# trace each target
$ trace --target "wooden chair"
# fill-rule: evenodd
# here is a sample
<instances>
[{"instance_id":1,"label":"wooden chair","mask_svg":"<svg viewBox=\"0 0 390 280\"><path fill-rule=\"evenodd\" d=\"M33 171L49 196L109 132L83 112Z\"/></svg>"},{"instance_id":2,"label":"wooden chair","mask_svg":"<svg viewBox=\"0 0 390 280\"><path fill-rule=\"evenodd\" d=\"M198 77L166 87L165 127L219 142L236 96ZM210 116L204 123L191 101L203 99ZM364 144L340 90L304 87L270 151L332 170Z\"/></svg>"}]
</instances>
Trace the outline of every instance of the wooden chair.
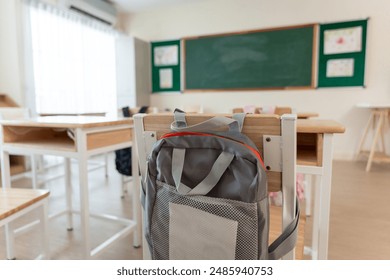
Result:
<instances>
[{"instance_id":1,"label":"wooden chair","mask_svg":"<svg viewBox=\"0 0 390 280\"><path fill-rule=\"evenodd\" d=\"M292 112L292 108L290 107L277 107L279 106L275 107L275 109L274 113L280 116L284 115L285 114L291 114Z\"/></svg>"},{"instance_id":2,"label":"wooden chair","mask_svg":"<svg viewBox=\"0 0 390 280\"><path fill-rule=\"evenodd\" d=\"M281 116L285 114L291 114L292 112L292 108L290 107L277 107L279 106L275 107L274 114ZM240 107L236 108L233 108L232 112L235 113L242 113L244 112L244 108ZM262 112L262 107L255 107L255 109L254 113L257 114L261 114Z\"/></svg>"},{"instance_id":3,"label":"wooden chair","mask_svg":"<svg viewBox=\"0 0 390 280\"><path fill-rule=\"evenodd\" d=\"M292 221L295 216L296 202L296 193L295 189L296 179L296 119L295 115L287 115L280 117L273 115L265 115L254 114L246 116L242 131L245 134L255 143L263 156L264 162L267 168L268 186L270 192L282 191L283 195L282 218L282 228L284 228ZM141 177L145 179L146 167L146 161L153 145L164 134L170 132L170 124L174 121L173 114L135 114L134 119L136 138L136 144L140 167ZM186 114L186 121L189 126L199 123L215 116L210 114ZM149 258L149 253L146 242L144 245L144 258ZM290 252L283 258L288 259L294 259L294 252Z\"/></svg>"},{"instance_id":4,"label":"wooden chair","mask_svg":"<svg viewBox=\"0 0 390 280\"><path fill-rule=\"evenodd\" d=\"M28 118L30 117L30 113L28 108L16 107L2 107L4 108L0 108L0 119L5 120L23 119ZM38 186L38 182L37 173L39 168L38 164L40 159L36 156L33 155L30 157L31 171L32 186L35 190ZM21 163L23 166L23 171L27 170L26 169L24 159L25 158L17 157L10 163L15 165L15 163L20 165ZM19 178L19 176L13 176L13 179ZM19 173L22 175L27 175L25 174Z\"/></svg>"},{"instance_id":5,"label":"wooden chair","mask_svg":"<svg viewBox=\"0 0 390 280\"><path fill-rule=\"evenodd\" d=\"M41 210L39 218L40 220L42 250L42 254L37 258L50 259L49 250L48 216L48 206L49 190L43 190L20 189L8 188L0 188L0 228L4 225L5 229L6 251L6 255L7 259L15 259L14 246L14 231L12 222L22 216L36 209L40 208Z\"/></svg>"},{"instance_id":6,"label":"wooden chair","mask_svg":"<svg viewBox=\"0 0 390 280\"><path fill-rule=\"evenodd\" d=\"M122 188L121 191L121 198L125 198L126 193L128 193L128 184L133 181L133 176L131 176L121 175ZM124 117L130 117L136 114L140 111L141 107L134 107L132 108L124 107L119 110L119 116ZM158 108L156 107L149 106L145 112L149 114L154 113L158 113ZM105 160L107 166L108 160L108 156L109 155L105 154ZM128 112L123 111L126 110L128 108Z\"/></svg>"},{"instance_id":7,"label":"wooden chair","mask_svg":"<svg viewBox=\"0 0 390 280\"><path fill-rule=\"evenodd\" d=\"M243 107L239 107L237 108L233 108L232 112L233 114L240 113L244 113L244 109ZM256 114L260 114L261 112L261 107L255 107L254 109L254 113Z\"/></svg>"},{"instance_id":8,"label":"wooden chair","mask_svg":"<svg viewBox=\"0 0 390 280\"><path fill-rule=\"evenodd\" d=\"M202 113L204 112L203 107L203 105L195 104L191 104L193 105L187 105L183 106L183 111L189 113Z\"/></svg>"},{"instance_id":9,"label":"wooden chair","mask_svg":"<svg viewBox=\"0 0 390 280\"><path fill-rule=\"evenodd\" d=\"M146 113L150 114L153 113L158 113L158 109L157 107L149 106ZM130 115L134 115L138 113L141 107L133 107L135 108L130 108Z\"/></svg>"},{"instance_id":10,"label":"wooden chair","mask_svg":"<svg viewBox=\"0 0 390 280\"><path fill-rule=\"evenodd\" d=\"M310 184L311 186L311 181L310 177L306 176L305 179L304 186L305 184L305 200L306 202L305 215L310 216L311 214L311 189ZM290 107L275 107L274 114L281 116L285 114L291 114L292 112L292 108ZM319 114L311 113L305 113L300 116L298 113L297 117L300 118L307 118L312 116L316 116ZM242 113L244 112L244 108L240 107L236 108L233 108L233 113ZM255 107L255 114L261 114L263 108L259 107ZM303 221L302 223L304 222L303 215L302 217Z\"/></svg>"}]
</instances>

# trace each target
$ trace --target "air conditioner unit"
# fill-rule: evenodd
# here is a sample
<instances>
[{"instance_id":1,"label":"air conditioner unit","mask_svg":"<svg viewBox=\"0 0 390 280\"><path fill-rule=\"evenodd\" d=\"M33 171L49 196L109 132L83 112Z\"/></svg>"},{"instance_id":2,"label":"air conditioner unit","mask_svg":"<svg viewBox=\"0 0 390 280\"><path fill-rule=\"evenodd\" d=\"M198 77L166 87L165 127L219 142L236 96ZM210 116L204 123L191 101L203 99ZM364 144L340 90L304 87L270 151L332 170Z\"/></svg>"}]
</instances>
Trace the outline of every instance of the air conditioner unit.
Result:
<instances>
[{"instance_id":1,"label":"air conditioner unit","mask_svg":"<svg viewBox=\"0 0 390 280\"><path fill-rule=\"evenodd\" d=\"M58 3L63 5L67 8L84 14L101 21L106 23L110 25L115 25L117 18L117 11L115 6L111 3L106 0L63 0Z\"/></svg>"}]
</instances>

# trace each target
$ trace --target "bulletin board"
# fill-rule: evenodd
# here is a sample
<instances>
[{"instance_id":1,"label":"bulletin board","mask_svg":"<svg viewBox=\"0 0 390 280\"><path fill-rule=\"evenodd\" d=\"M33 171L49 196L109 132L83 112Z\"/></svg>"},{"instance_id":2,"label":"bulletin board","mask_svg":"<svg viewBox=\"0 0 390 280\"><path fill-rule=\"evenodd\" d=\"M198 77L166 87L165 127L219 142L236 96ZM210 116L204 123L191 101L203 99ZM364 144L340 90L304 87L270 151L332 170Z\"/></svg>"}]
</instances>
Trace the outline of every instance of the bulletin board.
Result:
<instances>
[{"instance_id":1,"label":"bulletin board","mask_svg":"<svg viewBox=\"0 0 390 280\"><path fill-rule=\"evenodd\" d=\"M365 86L364 82L365 68L366 41L367 35L367 20L354 21L326 24L321 24L320 29L318 81L318 87L335 87L358 86Z\"/></svg>"},{"instance_id":2,"label":"bulletin board","mask_svg":"<svg viewBox=\"0 0 390 280\"><path fill-rule=\"evenodd\" d=\"M152 93L167 92L177 92L181 90L180 78L180 40L174 40L170 41L151 42L152 80Z\"/></svg>"}]
</instances>

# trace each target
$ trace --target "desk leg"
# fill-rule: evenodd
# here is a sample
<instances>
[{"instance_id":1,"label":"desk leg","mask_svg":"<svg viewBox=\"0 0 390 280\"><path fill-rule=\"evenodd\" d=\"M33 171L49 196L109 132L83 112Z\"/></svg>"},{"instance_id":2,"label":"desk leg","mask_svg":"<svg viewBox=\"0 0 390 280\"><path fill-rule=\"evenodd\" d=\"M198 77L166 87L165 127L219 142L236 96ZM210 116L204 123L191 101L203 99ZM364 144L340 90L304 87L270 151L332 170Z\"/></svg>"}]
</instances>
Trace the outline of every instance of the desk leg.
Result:
<instances>
[{"instance_id":1,"label":"desk leg","mask_svg":"<svg viewBox=\"0 0 390 280\"><path fill-rule=\"evenodd\" d=\"M382 154L386 154L386 148L385 137L386 129L385 131L387 117L387 113L385 113L383 117L383 121L381 129L381 145L382 143L381 147L381 151L384 153Z\"/></svg>"},{"instance_id":2,"label":"desk leg","mask_svg":"<svg viewBox=\"0 0 390 280\"><path fill-rule=\"evenodd\" d=\"M312 249L311 247L312 252L311 252L313 261L314 260L318 260L319 240L319 223L321 207L321 194L320 187L321 189L320 183L322 180L322 175L316 175L318 176L313 175L312 181L312 185L314 188L314 198L313 215L312 236Z\"/></svg>"},{"instance_id":3,"label":"desk leg","mask_svg":"<svg viewBox=\"0 0 390 280\"><path fill-rule=\"evenodd\" d=\"M319 188L321 204L319 205L320 209L319 225L318 250L318 259L322 260L326 260L328 256L329 223L331 195L332 167L333 142L332 142L333 134L324 134L323 153L323 174L320 186Z\"/></svg>"},{"instance_id":4,"label":"desk leg","mask_svg":"<svg viewBox=\"0 0 390 280\"><path fill-rule=\"evenodd\" d=\"M77 150L79 155L78 160L79 181L80 195L80 203L81 225L81 229L83 245L83 259L89 259L91 255L90 232L90 223L89 218L90 214L89 203L88 175L88 166L86 149L87 145L86 140L86 136L85 132L81 129L77 129Z\"/></svg>"},{"instance_id":5,"label":"desk leg","mask_svg":"<svg viewBox=\"0 0 390 280\"><path fill-rule=\"evenodd\" d=\"M374 138L372 143L370 152L366 168L366 171L369 172L371 168L372 163L375 153L377 142L382 130L382 127L385 116L385 113L381 111L379 114L379 118L378 122L376 126Z\"/></svg>"},{"instance_id":6,"label":"desk leg","mask_svg":"<svg viewBox=\"0 0 390 280\"><path fill-rule=\"evenodd\" d=\"M312 193L311 195L312 189L312 175L304 175L304 187L305 205L305 213L306 217L310 217L311 216L312 198Z\"/></svg>"},{"instance_id":7,"label":"desk leg","mask_svg":"<svg viewBox=\"0 0 390 280\"><path fill-rule=\"evenodd\" d=\"M64 158L65 178L66 200L67 220L67 228L68 232L73 230L73 226L72 201L72 195L71 174L71 159L69 158Z\"/></svg>"},{"instance_id":8,"label":"desk leg","mask_svg":"<svg viewBox=\"0 0 390 280\"><path fill-rule=\"evenodd\" d=\"M356 155L356 158L358 158L363 148L363 146L365 142L369 129L371 125L374 121L374 112L371 112L369 119L366 126L362 137L360 141L358 151Z\"/></svg>"},{"instance_id":9,"label":"desk leg","mask_svg":"<svg viewBox=\"0 0 390 280\"><path fill-rule=\"evenodd\" d=\"M8 222L10 223L5 224L5 230L6 248L6 258L9 260L15 260L14 247L15 242L13 225L12 222Z\"/></svg>"}]
</instances>

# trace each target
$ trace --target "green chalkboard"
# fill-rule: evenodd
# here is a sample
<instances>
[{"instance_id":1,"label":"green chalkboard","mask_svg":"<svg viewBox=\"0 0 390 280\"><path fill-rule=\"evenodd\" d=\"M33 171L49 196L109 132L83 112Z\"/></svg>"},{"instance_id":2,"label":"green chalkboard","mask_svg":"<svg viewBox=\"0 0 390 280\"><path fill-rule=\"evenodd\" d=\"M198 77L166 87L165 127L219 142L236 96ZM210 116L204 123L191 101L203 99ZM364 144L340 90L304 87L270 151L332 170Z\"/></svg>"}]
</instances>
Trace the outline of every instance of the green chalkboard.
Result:
<instances>
[{"instance_id":1,"label":"green chalkboard","mask_svg":"<svg viewBox=\"0 0 390 280\"><path fill-rule=\"evenodd\" d=\"M323 24L320 25L320 33L318 79L318 87L332 87L355 86L364 86L365 60L367 29L367 20L357 20L357 21Z\"/></svg>"},{"instance_id":2,"label":"green chalkboard","mask_svg":"<svg viewBox=\"0 0 390 280\"><path fill-rule=\"evenodd\" d=\"M168 41L151 42L152 80L152 93L167 92L178 92L181 90L180 57L180 40L172 40Z\"/></svg>"},{"instance_id":3,"label":"green chalkboard","mask_svg":"<svg viewBox=\"0 0 390 280\"><path fill-rule=\"evenodd\" d=\"M184 50L185 90L211 90L264 89L314 88L313 73L313 50L315 46L315 39L316 25L299 26L261 30L232 34L223 34L193 38L183 39Z\"/></svg>"}]
</instances>

